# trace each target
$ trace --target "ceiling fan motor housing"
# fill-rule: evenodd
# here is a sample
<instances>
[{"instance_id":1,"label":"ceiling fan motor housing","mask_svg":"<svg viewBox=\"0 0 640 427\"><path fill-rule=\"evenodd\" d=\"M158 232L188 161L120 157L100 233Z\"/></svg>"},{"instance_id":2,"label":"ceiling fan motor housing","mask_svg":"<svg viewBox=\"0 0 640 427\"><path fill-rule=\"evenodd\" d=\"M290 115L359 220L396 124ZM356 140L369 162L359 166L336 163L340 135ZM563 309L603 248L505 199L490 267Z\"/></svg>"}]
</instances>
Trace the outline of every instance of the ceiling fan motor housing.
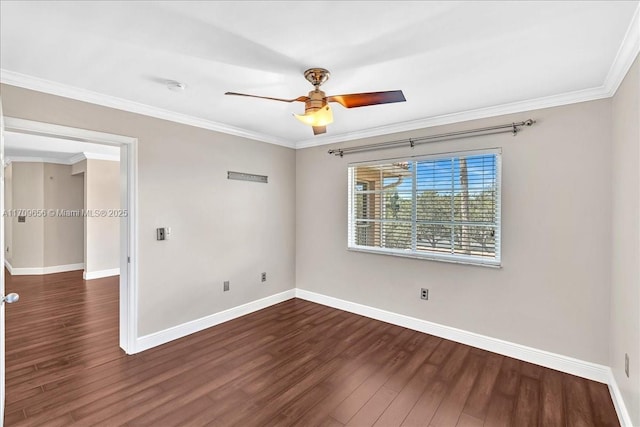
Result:
<instances>
[{"instance_id":1,"label":"ceiling fan motor housing","mask_svg":"<svg viewBox=\"0 0 640 427\"><path fill-rule=\"evenodd\" d=\"M313 86L317 88L328 80L330 75L329 71L323 68L310 68L303 73L305 77Z\"/></svg>"},{"instance_id":2,"label":"ceiling fan motor housing","mask_svg":"<svg viewBox=\"0 0 640 427\"><path fill-rule=\"evenodd\" d=\"M314 90L315 91L310 91L308 95L309 99L305 103L305 114L315 112L323 107L327 104L325 92L318 89Z\"/></svg>"},{"instance_id":3,"label":"ceiling fan motor housing","mask_svg":"<svg viewBox=\"0 0 640 427\"><path fill-rule=\"evenodd\" d=\"M338 95L327 97L324 91L320 90L320 86L328 80L330 75L329 71L323 68L309 68L304 73L304 78L314 86L314 90L310 91L307 96L302 96L291 99L287 99L245 94L233 92L225 92L226 95L246 96L290 103L293 102L305 102L305 115L294 114L295 117L302 122L313 127L314 135L322 134L326 132L326 126L334 121L332 111L328 104L330 102L337 102L346 108L350 108L407 101L406 100L401 90L361 93Z\"/></svg>"}]
</instances>

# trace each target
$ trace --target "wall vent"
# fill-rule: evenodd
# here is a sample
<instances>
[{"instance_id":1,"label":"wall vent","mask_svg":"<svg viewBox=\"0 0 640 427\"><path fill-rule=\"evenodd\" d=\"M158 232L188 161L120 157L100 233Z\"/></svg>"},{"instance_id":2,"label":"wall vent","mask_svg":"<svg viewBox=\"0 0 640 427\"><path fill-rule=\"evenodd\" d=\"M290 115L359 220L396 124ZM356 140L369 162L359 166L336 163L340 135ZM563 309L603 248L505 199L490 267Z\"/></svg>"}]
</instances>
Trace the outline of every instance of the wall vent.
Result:
<instances>
[{"instance_id":1,"label":"wall vent","mask_svg":"<svg viewBox=\"0 0 640 427\"><path fill-rule=\"evenodd\" d=\"M256 182L263 183L268 183L268 176L254 174L228 171L228 179L237 180Z\"/></svg>"}]
</instances>

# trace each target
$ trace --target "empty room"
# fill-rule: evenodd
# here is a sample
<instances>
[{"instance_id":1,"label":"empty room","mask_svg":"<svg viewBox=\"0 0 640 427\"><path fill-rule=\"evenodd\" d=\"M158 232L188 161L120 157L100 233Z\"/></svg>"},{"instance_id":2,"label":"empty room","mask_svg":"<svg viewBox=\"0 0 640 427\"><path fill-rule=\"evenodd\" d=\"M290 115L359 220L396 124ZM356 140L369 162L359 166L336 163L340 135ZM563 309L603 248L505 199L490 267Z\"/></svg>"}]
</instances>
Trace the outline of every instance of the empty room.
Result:
<instances>
[{"instance_id":1,"label":"empty room","mask_svg":"<svg viewBox=\"0 0 640 427\"><path fill-rule=\"evenodd\" d=\"M1 210L0 347L0 421L7 426L501 426L640 426L640 1L0 1ZM109 180L108 201L94 190Z\"/></svg>"}]
</instances>

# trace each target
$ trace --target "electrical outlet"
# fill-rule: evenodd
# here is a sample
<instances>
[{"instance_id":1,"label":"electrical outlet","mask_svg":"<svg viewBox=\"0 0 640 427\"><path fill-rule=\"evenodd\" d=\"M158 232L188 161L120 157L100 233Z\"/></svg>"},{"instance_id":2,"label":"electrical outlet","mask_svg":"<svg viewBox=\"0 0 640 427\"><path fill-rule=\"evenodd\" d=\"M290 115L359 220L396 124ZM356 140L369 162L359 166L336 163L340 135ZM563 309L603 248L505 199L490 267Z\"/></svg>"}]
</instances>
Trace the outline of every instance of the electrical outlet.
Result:
<instances>
[{"instance_id":1,"label":"electrical outlet","mask_svg":"<svg viewBox=\"0 0 640 427\"><path fill-rule=\"evenodd\" d=\"M261 274L261 282L266 282L267 278L267 274L268 273L264 272L262 273Z\"/></svg>"},{"instance_id":2,"label":"electrical outlet","mask_svg":"<svg viewBox=\"0 0 640 427\"><path fill-rule=\"evenodd\" d=\"M629 376L629 358L628 354L625 353L625 373L628 378Z\"/></svg>"},{"instance_id":3,"label":"electrical outlet","mask_svg":"<svg viewBox=\"0 0 640 427\"><path fill-rule=\"evenodd\" d=\"M428 300L428 298L429 290L425 288L421 288L420 298L423 300Z\"/></svg>"},{"instance_id":4,"label":"electrical outlet","mask_svg":"<svg viewBox=\"0 0 640 427\"><path fill-rule=\"evenodd\" d=\"M230 285L229 281L224 281L223 284L223 291L225 292L230 290Z\"/></svg>"}]
</instances>

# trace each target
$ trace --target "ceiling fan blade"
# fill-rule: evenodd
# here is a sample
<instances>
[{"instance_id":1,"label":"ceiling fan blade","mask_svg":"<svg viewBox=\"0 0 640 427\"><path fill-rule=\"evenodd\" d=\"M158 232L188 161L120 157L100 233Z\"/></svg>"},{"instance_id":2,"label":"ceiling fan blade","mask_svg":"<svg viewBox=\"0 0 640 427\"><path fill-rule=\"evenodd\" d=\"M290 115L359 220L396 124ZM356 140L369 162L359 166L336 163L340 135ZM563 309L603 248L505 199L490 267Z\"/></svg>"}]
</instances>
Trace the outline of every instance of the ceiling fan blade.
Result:
<instances>
[{"instance_id":1,"label":"ceiling fan blade","mask_svg":"<svg viewBox=\"0 0 640 427\"><path fill-rule=\"evenodd\" d=\"M326 98L328 102L337 102L346 108L350 108L389 103L402 102L406 101L406 100L401 90L394 91L388 91L339 95L330 96Z\"/></svg>"},{"instance_id":2,"label":"ceiling fan blade","mask_svg":"<svg viewBox=\"0 0 640 427\"><path fill-rule=\"evenodd\" d=\"M317 135L326 133L326 126L315 126L311 127L313 128L314 135Z\"/></svg>"},{"instance_id":3,"label":"ceiling fan blade","mask_svg":"<svg viewBox=\"0 0 640 427\"><path fill-rule=\"evenodd\" d=\"M309 100L309 98L305 96L303 96L293 99L286 99L270 97L245 94L233 92L226 92L225 95L230 95L241 96L258 98L277 101L287 102L291 103L297 101L301 102L305 102Z\"/></svg>"}]
</instances>

